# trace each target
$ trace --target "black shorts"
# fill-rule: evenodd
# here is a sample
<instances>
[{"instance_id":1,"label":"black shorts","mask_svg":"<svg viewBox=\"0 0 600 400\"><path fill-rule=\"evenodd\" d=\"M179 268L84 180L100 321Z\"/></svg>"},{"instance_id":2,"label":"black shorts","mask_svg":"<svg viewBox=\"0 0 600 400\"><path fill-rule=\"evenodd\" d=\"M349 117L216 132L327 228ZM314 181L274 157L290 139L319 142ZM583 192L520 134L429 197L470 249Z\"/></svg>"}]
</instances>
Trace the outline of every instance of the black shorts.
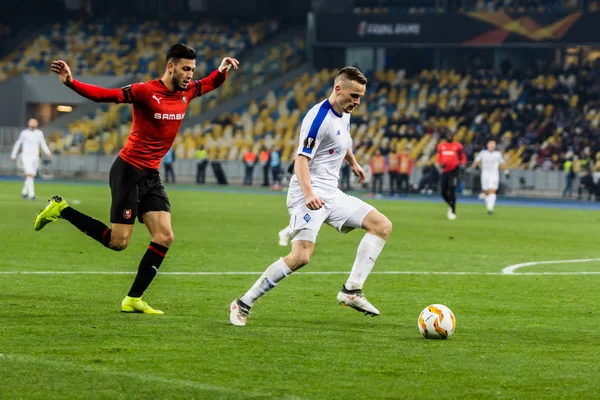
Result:
<instances>
[{"instance_id":1,"label":"black shorts","mask_svg":"<svg viewBox=\"0 0 600 400\"><path fill-rule=\"evenodd\" d=\"M460 172L460 167L459 169L458 167L453 170L443 173L442 172L441 181L442 187L450 188L451 187L456 188L458 185L459 178Z\"/></svg>"},{"instance_id":2,"label":"black shorts","mask_svg":"<svg viewBox=\"0 0 600 400\"><path fill-rule=\"evenodd\" d=\"M111 223L128 224L134 224L136 216L143 223L142 216L149 211L163 211L170 212L170 203L164 187L161 181L158 170L141 170L126 162L118 156L113 163L109 175L109 182L112 200L111 204L110 219Z\"/></svg>"}]
</instances>

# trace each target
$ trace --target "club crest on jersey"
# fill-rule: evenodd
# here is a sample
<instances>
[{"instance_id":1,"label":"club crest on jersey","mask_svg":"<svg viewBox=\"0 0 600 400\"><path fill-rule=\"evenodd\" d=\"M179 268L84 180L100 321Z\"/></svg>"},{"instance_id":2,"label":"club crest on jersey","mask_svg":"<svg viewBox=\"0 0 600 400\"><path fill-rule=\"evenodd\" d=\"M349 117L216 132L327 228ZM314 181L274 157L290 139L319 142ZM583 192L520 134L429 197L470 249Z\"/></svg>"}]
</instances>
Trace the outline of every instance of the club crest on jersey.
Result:
<instances>
[{"instance_id":1,"label":"club crest on jersey","mask_svg":"<svg viewBox=\"0 0 600 400\"><path fill-rule=\"evenodd\" d=\"M186 96L182 96L182 103L184 104L188 103L187 102Z\"/></svg>"},{"instance_id":2,"label":"club crest on jersey","mask_svg":"<svg viewBox=\"0 0 600 400\"><path fill-rule=\"evenodd\" d=\"M308 149L313 149L315 146L315 139L311 137L307 137L304 141L304 147Z\"/></svg>"},{"instance_id":3,"label":"club crest on jersey","mask_svg":"<svg viewBox=\"0 0 600 400\"><path fill-rule=\"evenodd\" d=\"M126 219L130 219L132 215L132 210L130 209L125 209L123 213L123 217Z\"/></svg>"},{"instance_id":4,"label":"club crest on jersey","mask_svg":"<svg viewBox=\"0 0 600 400\"><path fill-rule=\"evenodd\" d=\"M311 216L307 213L308 214L305 214L303 218L307 223L311 220Z\"/></svg>"}]
</instances>

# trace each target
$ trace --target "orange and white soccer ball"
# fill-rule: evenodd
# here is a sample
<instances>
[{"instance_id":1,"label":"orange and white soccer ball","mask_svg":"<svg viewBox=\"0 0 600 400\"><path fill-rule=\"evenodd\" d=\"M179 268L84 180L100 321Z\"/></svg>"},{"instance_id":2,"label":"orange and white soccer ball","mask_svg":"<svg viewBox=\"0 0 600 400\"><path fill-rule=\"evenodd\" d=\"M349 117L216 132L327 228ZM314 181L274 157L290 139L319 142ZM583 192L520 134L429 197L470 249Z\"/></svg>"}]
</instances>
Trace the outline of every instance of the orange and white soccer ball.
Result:
<instances>
[{"instance_id":1,"label":"orange and white soccer ball","mask_svg":"<svg viewBox=\"0 0 600 400\"><path fill-rule=\"evenodd\" d=\"M418 320L418 326L421 333L426 339L445 339L451 336L454 332L456 325L456 320L454 315L449 308L441 304L433 304L426 307L420 314Z\"/></svg>"}]
</instances>

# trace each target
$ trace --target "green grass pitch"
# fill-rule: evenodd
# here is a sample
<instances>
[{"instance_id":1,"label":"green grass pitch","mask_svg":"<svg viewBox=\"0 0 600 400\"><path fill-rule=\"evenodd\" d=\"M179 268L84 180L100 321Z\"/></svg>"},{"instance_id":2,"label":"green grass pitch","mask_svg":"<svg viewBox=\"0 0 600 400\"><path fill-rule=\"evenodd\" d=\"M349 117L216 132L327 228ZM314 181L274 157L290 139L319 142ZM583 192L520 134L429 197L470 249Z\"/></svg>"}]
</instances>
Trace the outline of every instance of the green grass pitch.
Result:
<instances>
[{"instance_id":1,"label":"green grass pitch","mask_svg":"<svg viewBox=\"0 0 600 400\"><path fill-rule=\"evenodd\" d=\"M394 223L394 231L365 286L365 293L382 314L375 319L336 304L335 297L351 267L362 232L341 235L326 225L322 228L312 262L301 271L333 274L294 274L257 303L245 329L228 324L228 303L248 289L263 270L287 250L277 245L277 233L288 221L284 196L267 193L241 193L168 187L172 205L175 242L145 298L153 306L167 312L162 316L120 314L120 302L128 290L150 237L143 225L137 223L129 248L122 253L108 251L65 221L57 221L40 232L32 231L33 218L48 197L58 192L82 211L108 223L109 191L105 185L37 184L38 202L19 199L21 182L1 182L0 189L2 212L0 252L0 399L8 399L334 399L486 399L593 398L600 395L598 352L600 325L599 293L600 275L577 273L600 272L600 262L524 266L513 276L499 274L504 267L523 262L598 258L598 211L498 207L495 216L485 216L483 205L459 205L459 218L452 222L445 219L446 208L440 203L401 201L371 201ZM426 340L419 335L417 324L418 313L430 303L444 303L456 313L456 333L446 341ZM70 272L74 274L22 274L35 271ZM203 275L175 274L171 272L215 272ZM257 274L216 274L253 271Z\"/></svg>"}]
</instances>

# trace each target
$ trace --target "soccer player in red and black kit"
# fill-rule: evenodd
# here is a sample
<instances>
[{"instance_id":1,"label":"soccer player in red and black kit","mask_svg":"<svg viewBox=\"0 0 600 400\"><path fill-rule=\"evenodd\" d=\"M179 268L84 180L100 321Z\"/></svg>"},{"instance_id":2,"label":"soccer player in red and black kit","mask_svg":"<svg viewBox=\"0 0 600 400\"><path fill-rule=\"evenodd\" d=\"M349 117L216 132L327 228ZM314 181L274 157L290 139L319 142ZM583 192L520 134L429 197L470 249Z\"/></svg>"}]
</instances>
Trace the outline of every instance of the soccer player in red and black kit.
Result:
<instances>
[{"instance_id":1,"label":"soccer player in red and black kit","mask_svg":"<svg viewBox=\"0 0 600 400\"><path fill-rule=\"evenodd\" d=\"M446 141L438 145L437 150L437 164L442 169L441 184L441 193L444 200L450 207L447 214L449 220L456 220L456 191L458 184L460 172L460 168L465 166L467 160L463 147L460 143L454 141L453 134L449 131L446 135Z\"/></svg>"},{"instance_id":2,"label":"soccer player in red and black kit","mask_svg":"<svg viewBox=\"0 0 600 400\"><path fill-rule=\"evenodd\" d=\"M129 244L136 217L145 224L151 236L151 242L139 265L137 275L129 292L121 304L121 311L151 314L164 314L152 308L140 298L154 278L174 238L171 222L169 199L159 176L159 165L162 158L172 146L188 106L191 100L217 88L225 81L229 68L238 69L239 62L235 58L225 57L217 70L202 80L191 80L195 69L196 50L180 42L169 49L166 56L166 70L161 79L137 83L116 89L106 89L74 80L69 67L63 60L52 61L51 70L57 74L62 82L80 95L97 102L133 103L133 120L130 137L112 165L109 176L111 193L110 228L103 223L70 207L60 196L54 196L47 207L36 218L34 229L39 231L47 224L61 218L67 220L80 230L106 247L116 251L124 250Z\"/></svg>"}]
</instances>

